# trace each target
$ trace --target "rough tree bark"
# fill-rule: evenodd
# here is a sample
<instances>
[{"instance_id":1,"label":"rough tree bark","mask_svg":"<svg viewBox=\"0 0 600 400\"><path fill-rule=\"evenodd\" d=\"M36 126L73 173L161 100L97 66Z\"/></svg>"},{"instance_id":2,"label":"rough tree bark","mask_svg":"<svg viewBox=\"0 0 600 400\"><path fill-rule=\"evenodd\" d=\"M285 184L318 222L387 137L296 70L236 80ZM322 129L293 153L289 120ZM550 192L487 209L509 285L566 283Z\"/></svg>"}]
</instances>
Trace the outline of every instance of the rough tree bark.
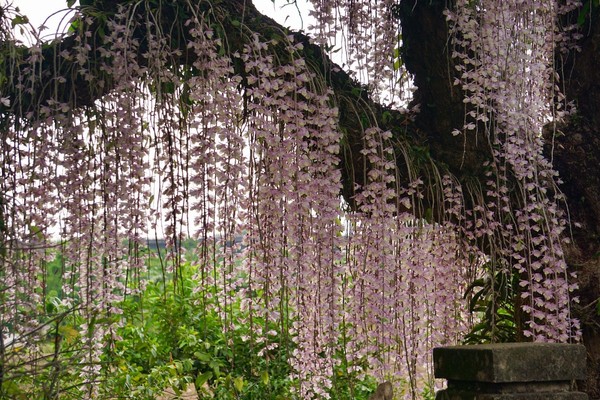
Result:
<instances>
[{"instance_id":1,"label":"rough tree bark","mask_svg":"<svg viewBox=\"0 0 600 400\"><path fill-rule=\"evenodd\" d=\"M489 150L482 140L468 140L450 135L452 128L462 128L464 108L461 90L452 84L453 65L448 50L448 27L442 13L449 0L401 0L399 10L403 33L402 57L417 86L414 102L422 106L413 122L404 115L374 103L366 90L324 56L321 50L300 33L294 33L295 39L305 44L303 56L310 60L310 64L323 75L334 92L340 108L340 127L347 135L341 163L344 177L344 195L351 199L354 182L361 182L364 175L364 161L360 152L363 147L360 110L375 110L372 114L380 127L392 130L396 136L419 149L426 148L436 166L450 171L463 183L483 179L482 162L489 157ZM568 253L568 265L579 272L580 302L574 309L583 324L584 340L589 356L589 379L584 385L591 398L600 398L600 321L596 307L600 292L600 151L600 28L599 15L594 14L587 25L581 51L557 63L563 76L567 96L577 102L578 112L559 129L561 133L550 141L549 153L564 182L562 189L567 196L573 228L573 243ZM99 69L94 73L95 84L84 82L76 72L77 66L67 63L55 64L53 55L75 46L74 37L66 38L43 48L45 59L42 74L69 76L73 79L38 88L35 92L43 94L34 100L25 93L2 93L15 99L9 111L17 120L35 112L38 104L58 93L65 97L56 99L84 108L111 89L111 78ZM223 25L231 53L242 50L247 35L241 35L240 22L246 33L255 32L267 39L286 30L271 19L259 13L248 0L212 1L210 12ZM192 64L193 58L187 51L188 34L182 23L172 43L178 43L183 55L173 63ZM162 2L161 19L169 30L177 18L176 2ZM95 13L112 14L120 2L116 0L99 0L94 2ZM97 50L102 41L100 34L87 39L92 49L92 57L99 57ZM101 21L93 19L91 31L98 32ZM29 50L24 48L16 56L25 58ZM144 43L142 42L139 54L141 63ZM243 71L243 65L235 65L239 72ZM136 33L143 37L144 31Z\"/></svg>"},{"instance_id":2,"label":"rough tree bark","mask_svg":"<svg viewBox=\"0 0 600 400\"><path fill-rule=\"evenodd\" d=\"M600 399L600 210L600 68L600 13L596 6L593 13L589 15L582 29L584 36L580 43L581 52L574 51L565 57L557 56L557 69L564 79L566 97L575 102L578 112L560 127L553 146L553 161L564 182L562 189L567 196L573 228L573 244L568 255L569 266L578 272L578 277L580 302L575 309L582 322L584 344L588 351L588 379L584 387L592 399Z\"/></svg>"}]
</instances>

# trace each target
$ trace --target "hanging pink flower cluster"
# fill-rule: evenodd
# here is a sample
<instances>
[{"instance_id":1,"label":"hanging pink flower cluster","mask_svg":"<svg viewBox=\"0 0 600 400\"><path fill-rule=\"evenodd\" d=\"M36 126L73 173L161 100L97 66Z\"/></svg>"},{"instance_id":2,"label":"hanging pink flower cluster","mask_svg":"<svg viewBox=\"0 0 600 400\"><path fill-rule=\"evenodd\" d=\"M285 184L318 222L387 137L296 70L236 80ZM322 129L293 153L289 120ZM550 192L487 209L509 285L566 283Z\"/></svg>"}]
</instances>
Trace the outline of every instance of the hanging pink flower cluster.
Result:
<instances>
[{"instance_id":1,"label":"hanging pink flower cluster","mask_svg":"<svg viewBox=\"0 0 600 400\"><path fill-rule=\"evenodd\" d=\"M371 1L334 0L311 0L312 8L310 15L317 22L308 29L315 35L317 43L325 49L337 63L354 72L358 80L367 85L376 99L384 104L403 106L407 100L405 88L408 84L406 71L400 61L399 50L401 43L401 31L397 14L399 3L395 0Z\"/></svg>"},{"instance_id":2,"label":"hanging pink flower cluster","mask_svg":"<svg viewBox=\"0 0 600 400\"><path fill-rule=\"evenodd\" d=\"M403 187L395 181L396 171L394 151L390 143L391 134L372 127L365 132L365 156L371 165L366 185L357 197L358 211L346 216L349 225L345 251L345 268L343 302L347 336L345 351L353 370L374 374L380 381L405 382L406 399L420 395L424 383L433 383L430 357L433 346L457 344L459 332L466 331L463 295L466 286L470 265L453 225L444 226L432 225L423 220L416 220L412 214L399 211L418 206L423 183L418 177L409 186ZM365 360L371 370L362 371Z\"/></svg>"},{"instance_id":3,"label":"hanging pink flower cluster","mask_svg":"<svg viewBox=\"0 0 600 400\"><path fill-rule=\"evenodd\" d=\"M339 330L339 239L341 227L337 221L339 217L340 174L337 167L340 136L337 126L337 109L332 106L328 90L320 85L297 52L302 44L285 43L290 61L279 65L268 49L278 43L263 43L256 36L241 57L245 64L248 83L247 128L249 147L249 170L251 174L247 181L247 197L243 204L247 250L244 265L250 282L248 298L252 312L269 321L287 320L285 324L296 343L291 362L299 382L298 395L302 398L325 396L333 373L334 354ZM257 325L255 339L267 353L274 348L269 333Z\"/></svg>"},{"instance_id":4,"label":"hanging pink flower cluster","mask_svg":"<svg viewBox=\"0 0 600 400\"><path fill-rule=\"evenodd\" d=\"M554 103L556 98L561 98L553 68L556 40L564 37L557 29L558 5L553 1L515 1L457 2L456 11L448 14L454 33L455 57L459 62L457 66L460 76L456 83L461 85L467 94L465 101L469 109L463 133L457 130L453 134L475 135L486 138L493 151L493 160L488 166L488 180L481 198L488 198L473 209L467 227L479 241L487 241L492 248L492 257L498 269L506 268L519 274L523 309L529 318L525 334L537 340L568 341L578 334L577 322L571 319L569 304L572 277L568 276L562 248L564 231L568 222L559 205L563 199L557 188L559 181L550 161L544 156L542 131L545 125L564 114L564 106ZM508 187L516 179L518 187Z\"/></svg>"},{"instance_id":5,"label":"hanging pink flower cluster","mask_svg":"<svg viewBox=\"0 0 600 400\"><path fill-rule=\"evenodd\" d=\"M197 251L198 259L196 278L200 285L196 290L205 292L204 296L210 296L213 291L220 301L197 305L209 311L216 305L224 331L229 332L235 328L231 309L236 293L242 286L238 264L241 250L238 238L243 235L243 217L242 203L245 196L245 182L248 178L248 145L244 124L244 113L240 105L244 102L238 87L242 78L234 75L230 59L219 55L218 51L223 45L220 39L214 37L214 32L201 20L196 18L187 22L194 40L187 44L197 57L193 65L199 72L183 84L182 95L191 106L178 117L184 121L183 128L189 130L189 154L182 154L189 179L189 198L192 223L197 231L191 233L198 241Z\"/></svg>"},{"instance_id":6,"label":"hanging pink flower cluster","mask_svg":"<svg viewBox=\"0 0 600 400\"><path fill-rule=\"evenodd\" d=\"M145 244L147 217L145 207L149 194L148 133L143 124L145 112L138 78L145 71L137 65L135 58L138 43L132 39L131 25L127 23L128 12L123 8L109 24L111 46L101 50L103 69L115 77L115 89L99 101L93 109L78 111L60 128L64 149L59 176L61 200L60 209L63 216L61 224L61 240L65 243L63 252L66 270L62 292L71 295L62 300L71 305L80 307L82 315L87 322L81 326L81 337L89 350L83 359L84 365L82 372L88 383L83 387L91 399L98 394L96 382L101 372L100 360L106 345L115 339L118 326L109 318L122 313L118 306L127 293L126 282L140 281L146 266L136 250ZM87 53L89 45L81 43L71 54L61 54L65 58L73 58L82 65L79 74L87 79L93 79L89 69ZM94 322L98 320L109 321L105 323Z\"/></svg>"},{"instance_id":7,"label":"hanging pink flower cluster","mask_svg":"<svg viewBox=\"0 0 600 400\"><path fill-rule=\"evenodd\" d=\"M144 206L148 193L147 137L142 126L143 110L138 82L141 72L133 61L136 45L124 23L109 21L112 47L103 49L102 59L95 59L94 63L105 62L104 69L115 77L115 89L93 107L83 110L73 110L70 104L60 103L52 99L39 106L37 121L31 126L25 121L15 121L17 129L8 133L9 141L4 143L2 157L6 175L15 179L11 182L3 182L3 197L13 203L3 215L8 216L9 237L2 241L10 246L3 262L13 266L15 274L3 275L13 293L8 293L9 297L24 304L12 304L14 311L5 313L2 323L13 327L15 333L31 340L28 344L33 365L44 360L41 348L46 332L45 323L36 317L43 317L46 300L47 258L56 256L53 248L60 246L64 264L62 268L62 290L52 304L58 311L81 316L85 322L79 327L83 345L76 356L82 361L82 389L90 399L97 395L97 380L101 370L100 358L107 343L115 337L116 327L110 319L121 312L117 306L127 291L125 284L129 278L139 277L144 263L139 257L128 257L132 248L140 246L145 238L146 226ZM16 85L28 96L37 96L33 89L40 79L51 85L63 83L67 78L60 76L44 76L40 74L41 53L35 44L29 60L31 67L20 70ZM84 40L92 32L81 32L72 51L62 51L54 62L71 61L79 67L75 72L93 86L89 54L90 47ZM28 320L27 324L18 321L22 318ZM123 13L116 18L127 18Z\"/></svg>"}]
</instances>

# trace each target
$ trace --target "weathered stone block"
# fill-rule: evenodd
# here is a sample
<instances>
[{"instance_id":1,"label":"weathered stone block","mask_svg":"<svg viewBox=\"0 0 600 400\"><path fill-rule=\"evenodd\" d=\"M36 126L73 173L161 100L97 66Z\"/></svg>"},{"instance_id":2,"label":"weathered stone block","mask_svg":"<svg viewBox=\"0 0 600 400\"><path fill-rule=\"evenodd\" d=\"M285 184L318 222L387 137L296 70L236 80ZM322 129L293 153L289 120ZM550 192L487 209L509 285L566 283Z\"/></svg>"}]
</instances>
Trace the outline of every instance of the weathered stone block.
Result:
<instances>
[{"instance_id":1,"label":"weathered stone block","mask_svg":"<svg viewBox=\"0 0 600 400\"><path fill-rule=\"evenodd\" d=\"M478 393L456 392L450 392L447 390L442 390L436 396L436 400L588 400L588 396L584 393L578 392L556 393L542 393L520 394L496 394Z\"/></svg>"},{"instance_id":2,"label":"weathered stone block","mask_svg":"<svg viewBox=\"0 0 600 400\"><path fill-rule=\"evenodd\" d=\"M573 390L573 381L585 378L585 365L586 355L585 348L580 345L545 343L507 343L467 346L456 346L433 349L435 377L448 379L448 388L438 393L436 400L587 400L587 395Z\"/></svg>"}]
</instances>

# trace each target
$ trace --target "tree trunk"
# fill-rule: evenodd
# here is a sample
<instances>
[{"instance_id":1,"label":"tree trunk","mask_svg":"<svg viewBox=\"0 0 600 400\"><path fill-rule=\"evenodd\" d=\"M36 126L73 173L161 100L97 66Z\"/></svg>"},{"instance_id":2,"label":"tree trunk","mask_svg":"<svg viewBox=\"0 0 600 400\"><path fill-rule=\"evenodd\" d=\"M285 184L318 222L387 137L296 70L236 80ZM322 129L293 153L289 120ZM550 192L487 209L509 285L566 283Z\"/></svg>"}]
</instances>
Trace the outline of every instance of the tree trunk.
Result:
<instances>
[{"instance_id":1,"label":"tree trunk","mask_svg":"<svg viewBox=\"0 0 600 400\"><path fill-rule=\"evenodd\" d=\"M554 165L564 182L561 188L567 196L572 225L573 243L568 254L568 265L578 273L579 303L574 304L574 309L582 324L583 340L588 352L588 379L584 384L584 389L592 399L600 399L600 297L600 67L600 13L596 6L592 15L587 18L582 28L584 38L580 41L581 51L573 51L565 57L557 56L556 64L565 84L565 92L567 99L575 102L577 113L573 115L558 129L553 146Z\"/></svg>"}]
</instances>

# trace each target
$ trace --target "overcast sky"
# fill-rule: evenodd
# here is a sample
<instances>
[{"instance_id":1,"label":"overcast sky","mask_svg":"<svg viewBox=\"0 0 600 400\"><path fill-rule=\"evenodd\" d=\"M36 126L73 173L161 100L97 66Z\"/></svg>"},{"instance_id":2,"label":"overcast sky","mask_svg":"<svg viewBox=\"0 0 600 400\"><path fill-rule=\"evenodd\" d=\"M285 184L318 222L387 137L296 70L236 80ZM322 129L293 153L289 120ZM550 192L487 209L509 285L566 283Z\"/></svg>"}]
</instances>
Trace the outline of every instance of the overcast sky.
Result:
<instances>
[{"instance_id":1,"label":"overcast sky","mask_svg":"<svg viewBox=\"0 0 600 400\"><path fill-rule=\"evenodd\" d=\"M66 0L0 0L1 4L11 4L19 9L21 13L27 16L32 26L39 28L42 24L48 27L41 33L42 39L51 39L57 31L60 25L63 31L67 25L68 19L70 18L66 9ZM17 30L17 36L23 39L27 42L33 42L35 39L23 38Z\"/></svg>"}]
</instances>

